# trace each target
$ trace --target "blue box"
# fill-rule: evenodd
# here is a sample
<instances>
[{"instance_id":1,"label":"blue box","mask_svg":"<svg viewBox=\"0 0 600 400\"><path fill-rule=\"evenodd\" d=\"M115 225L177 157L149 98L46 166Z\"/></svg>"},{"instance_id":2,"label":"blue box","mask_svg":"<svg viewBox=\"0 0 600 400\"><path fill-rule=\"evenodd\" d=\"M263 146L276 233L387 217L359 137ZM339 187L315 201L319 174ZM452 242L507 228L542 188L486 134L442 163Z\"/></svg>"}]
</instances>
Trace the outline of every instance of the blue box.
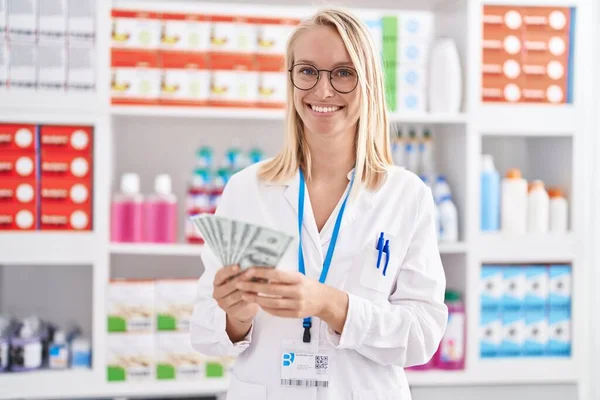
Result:
<instances>
[{"instance_id":1,"label":"blue box","mask_svg":"<svg viewBox=\"0 0 600 400\"><path fill-rule=\"evenodd\" d=\"M549 302L549 272L547 266L529 266L525 268L526 282L526 290L524 302L524 307L526 311L544 311Z\"/></svg>"},{"instance_id":2,"label":"blue box","mask_svg":"<svg viewBox=\"0 0 600 400\"><path fill-rule=\"evenodd\" d=\"M503 340L502 319L500 312L481 312L480 337L480 354L481 358L491 358L499 356Z\"/></svg>"},{"instance_id":3,"label":"blue box","mask_svg":"<svg viewBox=\"0 0 600 400\"><path fill-rule=\"evenodd\" d=\"M538 356L543 356L547 350L549 339L549 327L547 314L545 310L534 311L525 311L525 334L522 355L527 357Z\"/></svg>"},{"instance_id":4,"label":"blue box","mask_svg":"<svg viewBox=\"0 0 600 400\"><path fill-rule=\"evenodd\" d=\"M570 265L551 265L549 268L550 285L549 294L549 304L551 309L558 310L556 309L570 310L571 306L572 285L571 280L572 282L571 275L572 271Z\"/></svg>"},{"instance_id":5,"label":"blue box","mask_svg":"<svg viewBox=\"0 0 600 400\"><path fill-rule=\"evenodd\" d=\"M502 303L503 295L503 276L501 267L493 266L483 266L481 270L480 291L481 311L495 312L499 311Z\"/></svg>"},{"instance_id":6,"label":"blue box","mask_svg":"<svg viewBox=\"0 0 600 400\"><path fill-rule=\"evenodd\" d=\"M549 338L546 355L550 356L569 357L571 356L571 314L570 310L558 309L550 309L548 314L549 328Z\"/></svg>"},{"instance_id":7,"label":"blue box","mask_svg":"<svg viewBox=\"0 0 600 400\"><path fill-rule=\"evenodd\" d=\"M503 273L503 282L504 294L501 309L507 311L518 311L523 308L527 289L527 285L526 268L519 266L502 267Z\"/></svg>"},{"instance_id":8,"label":"blue box","mask_svg":"<svg viewBox=\"0 0 600 400\"><path fill-rule=\"evenodd\" d=\"M507 311L502 313L503 331L503 338L500 355L504 357L519 357L522 353L524 344L525 332L525 321L523 313L519 311Z\"/></svg>"}]
</instances>

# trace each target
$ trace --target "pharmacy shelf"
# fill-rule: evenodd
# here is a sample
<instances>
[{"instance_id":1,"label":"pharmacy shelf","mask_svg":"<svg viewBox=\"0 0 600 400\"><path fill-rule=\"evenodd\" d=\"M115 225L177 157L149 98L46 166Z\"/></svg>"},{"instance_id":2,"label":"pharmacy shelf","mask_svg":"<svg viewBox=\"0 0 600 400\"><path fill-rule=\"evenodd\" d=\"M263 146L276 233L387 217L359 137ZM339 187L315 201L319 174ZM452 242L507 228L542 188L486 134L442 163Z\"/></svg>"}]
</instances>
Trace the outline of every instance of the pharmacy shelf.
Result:
<instances>
[{"instance_id":1,"label":"pharmacy shelf","mask_svg":"<svg viewBox=\"0 0 600 400\"><path fill-rule=\"evenodd\" d=\"M575 107L568 105L544 105L522 104L516 105L494 104L483 104L480 108L478 127L481 135L512 136L573 136L577 130L578 124Z\"/></svg>"},{"instance_id":2,"label":"pharmacy shelf","mask_svg":"<svg viewBox=\"0 0 600 400\"><path fill-rule=\"evenodd\" d=\"M97 235L91 232L68 232L63 233L55 232L17 232L13 233L0 233L0 264L59 265L92 265L97 258L100 250Z\"/></svg>"},{"instance_id":3,"label":"pharmacy shelf","mask_svg":"<svg viewBox=\"0 0 600 400\"><path fill-rule=\"evenodd\" d=\"M177 107L155 106L111 106L111 115L116 116L141 117L166 117L189 118L216 119L235 119L258 120L274 120L279 121L284 119L285 111L281 109L237 108L197 107ZM438 124L462 124L467 122L467 114L419 114L397 113L389 113L390 122L407 123Z\"/></svg>"},{"instance_id":4,"label":"pharmacy shelf","mask_svg":"<svg viewBox=\"0 0 600 400\"><path fill-rule=\"evenodd\" d=\"M226 391L229 384L228 379L209 379L200 381L186 382L179 381L177 382L161 382L139 383L105 383L103 389L103 396L107 397L126 396L143 396L143 395L155 397L164 396L201 396L216 395Z\"/></svg>"},{"instance_id":5,"label":"pharmacy shelf","mask_svg":"<svg viewBox=\"0 0 600 400\"><path fill-rule=\"evenodd\" d=\"M511 235L499 233L485 233L478 236L476 248L480 258L483 263L522 263L526 262L539 263L560 263L571 262L574 260L576 252L576 242L575 237L572 233L558 234L537 234Z\"/></svg>"},{"instance_id":6,"label":"pharmacy shelf","mask_svg":"<svg viewBox=\"0 0 600 400\"><path fill-rule=\"evenodd\" d=\"M0 95L0 109L4 113L8 113L16 111L31 110L42 113L63 113L73 115L89 114L93 115L101 112L99 97L94 93L73 93L66 92L62 93L50 92L2 92Z\"/></svg>"}]
</instances>

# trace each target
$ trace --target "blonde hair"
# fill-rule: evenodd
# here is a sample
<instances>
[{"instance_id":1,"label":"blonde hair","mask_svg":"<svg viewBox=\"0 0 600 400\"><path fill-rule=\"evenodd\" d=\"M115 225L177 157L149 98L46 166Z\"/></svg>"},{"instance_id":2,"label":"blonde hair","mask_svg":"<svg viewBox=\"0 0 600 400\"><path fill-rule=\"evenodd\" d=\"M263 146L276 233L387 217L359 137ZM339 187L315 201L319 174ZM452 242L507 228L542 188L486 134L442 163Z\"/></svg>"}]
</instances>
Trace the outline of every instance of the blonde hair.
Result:
<instances>
[{"instance_id":1,"label":"blonde hair","mask_svg":"<svg viewBox=\"0 0 600 400\"><path fill-rule=\"evenodd\" d=\"M382 181L387 166L393 165L390 147L389 129L382 70L379 54L365 24L346 10L335 8L327 8L319 11L309 19L304 21L294 30L287 43L286 60L287 70L291 68L294 62L293 53L294 44L304 32L314 27L326 26L335 28L341 37L357 72L359 83L357 89L361 91L360 110L357 133L355 141L355 183L360 183L354 187L365 186L370 189L376 189ZM293 85L288 78L287 89L287 104L285 137L283 149L276 157L263 164L259 173L261 179L269 181L282 181L292 178L300 167L305 172L307 181L311 179L311 160L310 151L304 137L303 123L296 110L293 99Z\"/></svg>"}]
</instances>

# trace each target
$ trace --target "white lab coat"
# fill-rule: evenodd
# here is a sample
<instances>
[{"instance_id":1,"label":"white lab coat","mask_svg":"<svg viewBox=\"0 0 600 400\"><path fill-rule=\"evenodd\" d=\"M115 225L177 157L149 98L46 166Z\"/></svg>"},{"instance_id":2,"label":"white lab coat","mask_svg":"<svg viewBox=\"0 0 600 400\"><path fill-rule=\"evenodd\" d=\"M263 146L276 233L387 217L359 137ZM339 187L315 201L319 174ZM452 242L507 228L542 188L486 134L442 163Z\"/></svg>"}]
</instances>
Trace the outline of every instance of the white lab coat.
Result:
<instances>
[{"instance_id":1,"label":"white lab coat","mask_svg":"<svg viewBox=\"0 0 600 400\"><path fill-rule=\"evenodd\" d=\"M411 396L403 367L423 364L429 360L437 349L447 323L447 309L444 303L445 277L439 253L434 221L434 205L431 191L415 174L398 167L389 167L384 185L376 192L362 190L358 197L347 204L326 284L349 293L349 305L345 325L341 336L329 329L327 324L313 317L311 349L316 352L326 350L331 352L329 388L288 387L280 385L282 358L281 344L283 339L302 341L302 319L276 318L260 310L251 330L243 341L233 345L225 331L225 315L212 297L214 275L220 264L207 246L202 254L205 270L199 281L199 289L190 328L192 346L201 353L211 356L237 356L231 376L227 400L386 400L390 399L409 400ZM297 210L299 175L284 183L261 182L257 177L258 163L232 176L224 192L216 214L282 230L297 238ZM319 234L310 203L306 200L303 227L303 249L307 276L318 281L341 201ZM385 278L376 267L376 240L382 230L390 241L390 260ZM297 240L284 255L277 268L290 271L298 271Z\"/></svg>"}]
</instances>

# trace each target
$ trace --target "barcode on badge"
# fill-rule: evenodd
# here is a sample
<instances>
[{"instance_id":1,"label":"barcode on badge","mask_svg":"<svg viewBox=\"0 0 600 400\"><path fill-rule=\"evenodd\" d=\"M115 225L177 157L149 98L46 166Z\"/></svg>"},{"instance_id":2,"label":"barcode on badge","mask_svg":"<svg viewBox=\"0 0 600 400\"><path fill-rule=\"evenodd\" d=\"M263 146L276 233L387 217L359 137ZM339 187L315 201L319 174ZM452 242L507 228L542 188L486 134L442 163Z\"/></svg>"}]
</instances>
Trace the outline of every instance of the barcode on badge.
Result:
<instances>
[{"instance_id":1,"label":"barcode on badge","mask_svg":"<svg viewBox=\"0 0 600 400\"><path fill-rule=\"evenodd\" d=\"M291 379L281 379L281 385L287 386L308 387L321 387L325 388L328 387L328 381L307 380Z\"/></svg>"},{"instance_id":2,"label":"barcode on badge","mask_svg":"<svg viewBox=\"0 0 600 400\"><path fill-rule=\"evenodd\" d=\"M315 369L318 370L326 370L328 367L328 356L325 355L325 356L316 355L315 358Z\"/></svg>"}]
</instances>

